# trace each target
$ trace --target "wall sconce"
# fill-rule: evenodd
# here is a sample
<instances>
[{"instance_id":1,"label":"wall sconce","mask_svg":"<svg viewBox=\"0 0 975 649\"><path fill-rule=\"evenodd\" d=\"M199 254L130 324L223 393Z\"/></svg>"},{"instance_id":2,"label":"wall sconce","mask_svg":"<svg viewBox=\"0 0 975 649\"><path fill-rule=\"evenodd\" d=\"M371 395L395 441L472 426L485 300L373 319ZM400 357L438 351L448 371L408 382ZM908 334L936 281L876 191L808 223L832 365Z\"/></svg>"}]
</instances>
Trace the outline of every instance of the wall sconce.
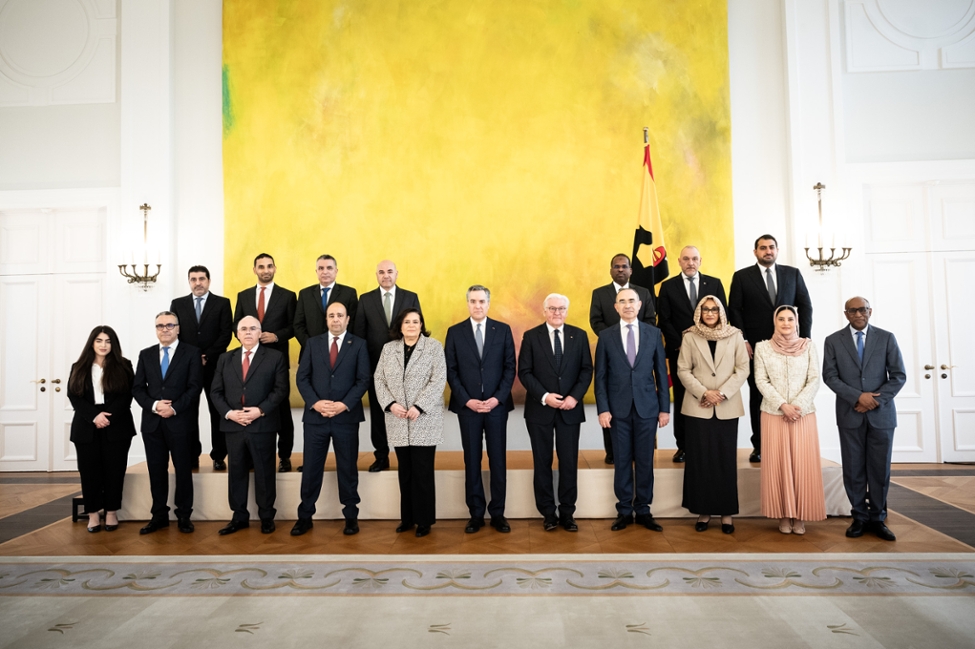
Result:
<instances>
[{"instance_id":1,"label":"wall sconce","mask_svg":"<svg viewBox=\"0 0 975 649\"><path fill-rule=\"evenodd\" d=\"M814 249L818 250L818 258L813 258L809 253L811 247L811 236L807 234L806 239L805 252L810 264L818 272L827 272L832 267L840 267L842 261L847 259L850 255L852 248L846 246L845 234L840 247L841 253L836 256L836 234L828 235L823 228L822 203L822 191L826 188L821 182L812 187L817 192L818 208L818 231L816 235L817 244ZM823 254L827 239L830 252L828 258Z\"/></svg>"},{"instance_id":2,"label":"wall sconce","mask_svg":"<svg viewBox=\"0 0 975 649\"><path fill-rule=\"evenodd\" d=\"M147 243L148 213L152 208L146 203L138 208L143 211L144 225L143 236L142 263L137 265L135 252L131 252L128 262L117 265L121 275L126 278L129 284L141 284L142 290L147 291L151 284L155 283L161 269L161 264L158 257L158 252L154 255L154 259L150 263ZM149 265L156 265L156 272L150 276L149 271ZM138 271L138 266L142 266L142 271Z\"/></svg>"}]
</instances>

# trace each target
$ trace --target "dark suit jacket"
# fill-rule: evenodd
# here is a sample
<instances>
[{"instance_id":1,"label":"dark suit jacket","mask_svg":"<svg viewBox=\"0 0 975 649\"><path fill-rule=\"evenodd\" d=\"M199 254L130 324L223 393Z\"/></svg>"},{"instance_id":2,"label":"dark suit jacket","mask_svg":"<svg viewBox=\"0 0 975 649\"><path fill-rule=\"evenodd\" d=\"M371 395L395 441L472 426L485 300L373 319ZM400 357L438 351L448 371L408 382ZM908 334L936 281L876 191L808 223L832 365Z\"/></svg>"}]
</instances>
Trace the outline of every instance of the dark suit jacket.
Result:
<instances>
[{"instance_id":1,"label":"dark suit jacket","mask_svg":"<svg viewBox=\"0 0 975 649\"><path fill-rule=\"evenodd\" d=\"M294 321L294 330L295 336L303 350L309 338L327 333L326 315L321 303L321 286L317 283L301 290L298 295L298 301ZM329 292L328 304L339 302L345 305L351 323L355 322L358 299L356 289L336 283Z\"/></svg>"},{"instance_id":2,"label":"dark suit jacket","mask_svg":"<svg viewBox=\"0 0 975 649\"><path fill-rule=\"evenodd\" d=\"M208 362L204 373L212 373L219 355L225 352L233 334L233 323L230 299L210 293L205 302L199 323L196 321L195 298L192 294L173 299L169 310L177 315L180 325L179 341L201 349Z\"/></svg>"},{"instance_id":3,"label":"dark suit jacket","mask_svg":"<svg viewBox=\"0 0 975 649\"><path fill-rule=\"evenodd\" d=\"M776 264L776 300L774 306L769 296L763 272L759 270L757 264L736 271L733 276L728 303L728 315L730 323L744 332L745 338L753 347L760 341L771 339L774 332L773 316L775 308L784 305L797 306L799 322L799 336L812 339L812 304L802 276L797 268Z\"/></svg>"},{"instance_id":4,"label":"dark suit jacket","mask_svg":"<svg viewBox=\"0 0 975 649\"><path fill-rule=\"evenodd\" d=\"M157 344L144 349L140 352L132 390L133 397L142 408L141 431L153 433L158 427L163 418L152 412L154 402L160 400L171 400L176 414L166 421L172 427L185 427L187 431L195 429L197 413L196 408L189 408L199 396L202 390L203 370L200 350L194 346L180 342L171 358L165 379L162 379L159 356L160 346Z\"/></svg>"},{"instance_id":5,"label":"dark suit jacket","mask_svg":"<svg viewBox=\"0 0 975 649\"><path fill-rule=\"evenodd\" d=\"M95 405L90 367L85 372L84 394L74 395L68 392L68 398L75 412L70 428L70 441L77 443L89 443L93 441L97 430L93 420L102 412L111 413L110 424L102 434L111 441L121 441L136 434L131 408L132 396L131 387L121 392L104 393L105 404ZM78 364L72 365L69 376L73 375ZM131 362L124 358L129 371L132 372Z\"/></svg>"},{"instance_id":6,"label":"dark suit jacket","mask_svg":"<svg viewBox=\"0 0 975 649\"><path fill-rule=\"evenodd\" d=\"M849 326L827 337L824 346L823 380L836 395L836 420L839 428L859 428L865 416L871 427L879 429L894 429L897 423L894 397L906 383L906 373L902 357L894 335L887 331L868 325L864 342L864 357L861 365ZM881 396L875 397L880 407L866 413L858 413L853 409L862 392L879 392Z\"/></svg>"},{"instance_id":7,"label":"dark suit jacket","mask_svg":"<svg viewBox=\"0 0 975 649\"><path fill-rule=\"evenodd\" d=\"M296 296L294 292L275 284L268 302L265 306L265 317L262 323L262 331L275 333L279 340L275 343L263 345L280 352L284 355L286 368L290 366L289 340L294 337L294 322L296 307ZM256 303L257 295L257 287L253 286L238 293L234 314L233 329L236 336L237 323L246 316L258 317Z\"/></svg>"},{"instance_id":8,"label":"dark suit jacket","mask_svg":"<svg viewBox=\"0 0 975 649\"><path fill-rule=\"evenodd\" d=\"M308 339L307 352L302 355L297 372L297 387L305 402L302 422L320 424L330 421L340 424L352 424L365 421L361 399L367 390L372 375L365 340L347 332L338 353L335 368L331 367L329 360L330 346L330 333ZM311 407L319 400L342 402L349 410L328 419L324 418Z\"/></svg>"},{"instance_id":9,"label":"dark suit jacket","mask_svg":"<svg viewBox=\"0 0 975 649\"><path fill-rule=\"evenodd\" d=\"M660 330L651 325L639 322L639 347L634 366L631 368L626 356L619 326L606 329L599 335L596 350L595 379L595 391L598 413L609 412L615 417L622 418L628 416L632 406L641 418L647 419L656 418L660 412L670 412L670 400L664 349Z\"/></svg>"},{"instance_id":10,"label":"dark suit jacket","mask_svg":"<svg viewBox=\"0 0 975 649\"><path fill-rule=\"evenodd\" d=\"M682 273L663 282L657 299L658 323L664 337L666 350L670 354L676 354L680 348L683 334L686 329L694 325L693 314L697 305L691 305ZM698 282L698 295L700 299L712 294L727 308L726 294L720 279L701 273Z\"/></svg>"},{"instance_id":11,"label":"dark suit jacket","mask_svg":"<svg viewBox=\"0 0 975 649\"><path fill-rule=\"evenodd\" d=\"M597 336L605 329L619 323L620 317L614 306L617 292L613 283L593 289L589 320L592 329ZM654 298L651 292L646 288L630 283L629 288L636 290L642 303L641 311L638 315L638 320L651 325L656 325L656 310Z\"/></svg>"},{"instance_id":12,"label":"dark suit jacket","mask_svg":"<svg viewBox=\"0 0 975 649\"><path fill-rule=\"evenodd\" d=\"M593 366L588 337L582 329L567 324L563 325L563 354L560 367L556 367L554 354L547 327L544 323L525 332L521 346L518 364L518 375L527 392L524 415L527 421L545 425L553 425L558 415L565 424L578 424L585 421L583 399L592 380ZM579 402L572 410L559 410L541 404L544 393L555 393L564 397L571 396Z\"/></svg>"},{"instance_id":13,"label":"dark suit jacket","mask_svg":"<svg viewBox=\"0 0 975 649\"><path fill-rule=\"evenodd\" d=\"M280 426L278 407L288 393L289 383L287 368L282 354L266 345L259 345L251 360L246 381L242 378L242 347L220 356L211 390L211 395L215 406L221 417L221 431L228 432L276 433ZM225 418L232 409L257 406L265 415L245 427Z\"/></svg>"},{"instance_id":14,"label":"dark suit jacket","mask_svg":"<svg viewBox=\"0 0 975 649\"><path fill-rule=\"evenodd\" d=\"M376 368L384 345L391 340L389 333L389 326L386 322L382 299L382 289L378 287L361 295L355 314L354 322L350 325L356 336L366 341L372 371ZM392 307L393 320L399 312L408 308L420 309L420 303L417 294L396 286L395 295Z\"/></svg>"},{"instance_id":15,"label":"dark suit jacket","mask_svg":"<svg viewBox=\"0 0 975 649\"><path fill-rule=\"evenodd\" d=\"M466 411L466 404L470 399L487 400L493 397L498 399L502 407L509 411L514 409L511 392L516 372L516 359L512 333L509 325L486 317L484 331L484 358L479 358L471 321L467 319L450 327L446 335L445 350L447 369L447 380L451 390L449 410L456 413Z\"/></svg>"}]
</instances>

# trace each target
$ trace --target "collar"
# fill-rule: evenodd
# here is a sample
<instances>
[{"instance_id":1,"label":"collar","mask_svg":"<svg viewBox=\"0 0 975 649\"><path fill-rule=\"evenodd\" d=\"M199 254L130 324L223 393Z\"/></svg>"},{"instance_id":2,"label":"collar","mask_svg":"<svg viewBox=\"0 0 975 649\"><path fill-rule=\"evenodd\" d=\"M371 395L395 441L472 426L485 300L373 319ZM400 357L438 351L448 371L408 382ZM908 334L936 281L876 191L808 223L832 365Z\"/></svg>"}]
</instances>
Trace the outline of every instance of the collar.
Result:
<instances>
[{"instance_id":1,"label":"collar","mask_svg":"<svg viewBox=\"0 0 975 649\"><path fill-rule=\"evenodd\" d=\"M251 354L251 358L253 358L260 346L260 345L259 341L258 343L254 345L254 347L250 349ZM241 352L242 360L245 356L243 355L245 354L247 350L245 350L242 346L241 349L240 347L242 354Z\"/></svg>"},{"instance_id":2,"label":"collar","mask_svg":"<svg viewBox=\"0 0 975 649\"><path fill-rule=\"evenodd\" d=\"M273 281L264 287L266 290L270 290L274 288L275 284ZM262 287L260 283L256 284L256 289L258 293Z\"/></svg>"},{"instance_id":3,"label":"collar","mask_svg":"<svg viewBox=\"0 0 975 649\"><path fill-rule=\"evenodd\" d=\"M617 293L621 290L631 288L630 283L628 282L624 285L620 285L614 281L612 284L614 287Z\"/></svg>"},{"instance_id":4,"label":"collar","mask_svg":"<svg viewBox=\"0 0 975 649\"><path fill-rule=\"evenodd\" d=\"M756 262L756 265L759 269L764 280L765 275L766 267L761 265L760 263ZM773 271L773 275L777 277L777 264L773 263L769 268Z\"/></svg>"}]
</instances>

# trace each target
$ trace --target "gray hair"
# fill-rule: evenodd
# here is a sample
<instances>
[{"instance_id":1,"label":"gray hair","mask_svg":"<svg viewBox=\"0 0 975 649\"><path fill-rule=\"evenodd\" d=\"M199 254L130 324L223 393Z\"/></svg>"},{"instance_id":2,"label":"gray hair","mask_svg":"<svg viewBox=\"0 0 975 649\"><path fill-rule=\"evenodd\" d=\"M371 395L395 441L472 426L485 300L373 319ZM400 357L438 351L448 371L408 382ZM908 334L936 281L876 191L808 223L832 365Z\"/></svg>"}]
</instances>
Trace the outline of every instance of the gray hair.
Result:
<instances>
[{"instance_id":1,"label":"gray hair","mask_svg":"<svg viewBox=\"0 0 975 649\"><path fill-rule=\"evenodd\" d=\"M166 310L159 313L155 316L154 320L162 316L169 316L173 317L176 321L177 326L179 323L179 319L177 315L170 311Z\"/></svg>"},{"instance_id":2,"label":"gray hair","mask_svg":"<svg viewBox=\"0 0 975 649\"><path fill-rule=\"evenodd\" d=\"M466 297L469 301L470 297L470 293L476 291L483 291L487 297L487 301L490 302L490 296L491 294L489 289L482 285L476 284L471 286L467 290Z\"/></svg>"},{"instance_id":3,"label":"gray hair","mask_svg":"<svg viewBox=\"0 0 975 649\"><path fill-rule=\"evenodd\" d=\"M543 301L543 307L547 307L550 300L555 299L560 299L566 301L566 309L568 309L570 302L569 298L564 295L556 293L550 293Z\"/></svg>"}]
</instances>

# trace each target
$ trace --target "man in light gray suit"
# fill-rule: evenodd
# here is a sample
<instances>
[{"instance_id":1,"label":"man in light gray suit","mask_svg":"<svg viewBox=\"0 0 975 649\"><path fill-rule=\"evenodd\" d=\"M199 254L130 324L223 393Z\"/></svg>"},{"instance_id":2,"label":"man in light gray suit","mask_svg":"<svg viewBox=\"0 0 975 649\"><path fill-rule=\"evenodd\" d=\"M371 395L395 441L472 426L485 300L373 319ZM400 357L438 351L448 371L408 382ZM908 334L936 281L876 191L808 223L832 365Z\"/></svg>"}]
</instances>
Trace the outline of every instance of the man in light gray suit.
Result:
<instances>
[{"instance_id":1,"label":"man in light gray suit","mask_svg":"<svg viewBox=\"0 0 975 649\"><path fill-rule=\"evenodd\" d=\"M906 382L906 375L901 353L893 334L868 324L872 311L868 301L860 296L846 301L844 314L851 325L825 338L823 380L836 395L836 417L840 439L844 485L852 506L853 522L846 531L846 537L856 538L871 530L882 540L895 541L896 537L885 524L894 432L896 427L896 413L893 399Z\"/></svg>"}]
</instances>

